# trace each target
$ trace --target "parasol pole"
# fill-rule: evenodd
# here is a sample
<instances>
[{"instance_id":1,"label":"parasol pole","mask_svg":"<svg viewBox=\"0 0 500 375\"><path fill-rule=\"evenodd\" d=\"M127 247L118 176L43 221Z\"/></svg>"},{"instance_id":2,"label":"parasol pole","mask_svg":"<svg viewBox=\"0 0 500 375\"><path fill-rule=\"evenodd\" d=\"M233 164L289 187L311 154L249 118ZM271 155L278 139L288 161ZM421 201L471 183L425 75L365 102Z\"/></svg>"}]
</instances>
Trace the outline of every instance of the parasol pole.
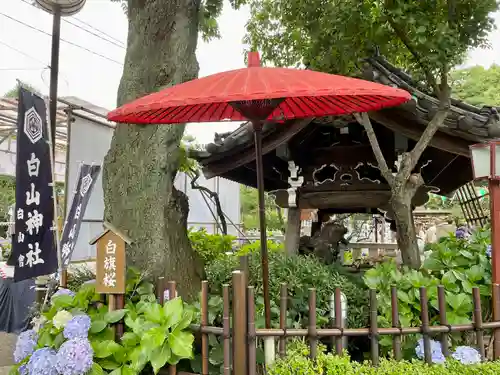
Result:
<instances>
[{"instance_id":1,"label":"parasol pole","mask_svg":"<svg viewBox=\"0 0 500 375\"><path fill-rule=\"evenodd\" d=\"M269 266L268 261L267 238L266 226L265 207L264 184L264 180L262 146L262 133L263 123L260 121L252 121L254 133L255 152L258 196L260 232L261 250L262 273L263 283L263 292L265 312L265 329L271 329L271 323L270 298L269 291Z\"/></svg>"}]
</instances>

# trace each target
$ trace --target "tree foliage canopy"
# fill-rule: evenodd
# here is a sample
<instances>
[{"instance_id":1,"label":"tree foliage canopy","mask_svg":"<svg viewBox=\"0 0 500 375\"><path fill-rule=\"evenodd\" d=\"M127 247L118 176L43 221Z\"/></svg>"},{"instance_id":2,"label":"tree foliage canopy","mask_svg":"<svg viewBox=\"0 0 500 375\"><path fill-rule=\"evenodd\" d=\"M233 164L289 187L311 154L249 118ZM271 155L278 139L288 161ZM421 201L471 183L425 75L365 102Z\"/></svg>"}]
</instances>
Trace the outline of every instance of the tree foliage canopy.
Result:
<instances>
[{"instance_id":1,"label":"tree foliage canopy","mask_svg":"<svg viewBox=\"0 0 500 375\"><path fill-rule=\"evenodd\" d=\"M280 66L295 66L303 64L315 70L341 74L357 74L360 61L378 51L397 65L423 77L431 87L436 88L436 77L448 72L450 68L461 62L470 48L487 45L488 32L494 28L493 19L488 15L499 7L496 0L299 0L247 0L251 10L251 19L247 26L247 41L252 48L262 51L263 59Z\"/></svg>"},{"instance_id":2,"label":"tree foliage canopy","mask_svg":"<svg viewBox=\"0 0 500 375\"><path fill-rule=\"evenodd\" d=\"M451 81L454 97L473 105L480 106L486 105L495 106L500 106L500 92L498 88L500 87L500 65L493 65L487 69L481 66L475 66L470 68L453 71L451 75Z\"/></svg>"}]
</instances>

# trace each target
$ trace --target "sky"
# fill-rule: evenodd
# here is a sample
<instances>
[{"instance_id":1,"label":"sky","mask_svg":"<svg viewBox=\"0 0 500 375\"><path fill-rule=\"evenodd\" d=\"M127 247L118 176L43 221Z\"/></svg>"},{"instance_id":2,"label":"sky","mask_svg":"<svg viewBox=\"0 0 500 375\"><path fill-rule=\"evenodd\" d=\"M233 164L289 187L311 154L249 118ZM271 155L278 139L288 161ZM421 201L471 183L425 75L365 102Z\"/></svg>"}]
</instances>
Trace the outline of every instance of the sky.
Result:
<instances>
[{"instance_id":1,"label":"sky","mask_svg":"<svg viewBox=\"0 0 500 375\"><path fill-rule=\"evenodd\" d=\"M59 96L75 96L99 106L112 110L116 103L116 94L122 71L127 33L127 20L119 4L106 0L88 0L80 13L72 17L64 18L61 25ZM52 16L30 5L31 0L0 0L3 5L0 9L0 96L15 86L17 79L32 85L44 93L48 93L50 72L47 67L50 63L51 44ZM222 38L206 43L200 40L197 52L201 76L244 67L242 39L245 33L245 25L249 15L248 7L234 11L227 0L219 22ZM466 65L482 65L487 67L494 63L500 64L500 30L497 30L490 35L491 49L471 51ZM193 135L200 144L212 142L214 132L220 133L237 127L238 123L225 123L221 124L190 124L187 129L187 133ZM496 21L500 29L500 15L496 13Z\"/></svg>"}]
</instances>

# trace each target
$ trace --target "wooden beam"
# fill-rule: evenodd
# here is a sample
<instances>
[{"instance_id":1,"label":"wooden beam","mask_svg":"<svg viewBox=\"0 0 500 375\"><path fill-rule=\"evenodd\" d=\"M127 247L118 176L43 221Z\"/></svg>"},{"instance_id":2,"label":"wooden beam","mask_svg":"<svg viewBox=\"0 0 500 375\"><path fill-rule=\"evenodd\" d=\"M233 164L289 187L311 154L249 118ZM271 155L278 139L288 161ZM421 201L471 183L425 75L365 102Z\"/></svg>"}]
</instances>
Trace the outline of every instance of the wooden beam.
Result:
<instances>
[{"instance_id":1,"label":"wooden beam","mask_svg":"<svg viewBox=\"0 0 500 375\"><path fill-rule=\"evenodd\" d=\"M255 149L250 147L237 154L213 163L208 163L203 166L203 173L207 179L221 175L229 171L237 168L255 160ZM264 138L262 149L264 155L276 149L280 145L286 142L312 122L312 118L304 119L292 121L291 123L276 125L282 127L287 127L286 131L275 132Z\"/></svg>"},{"instance_id":2,"label":"wooden beam","mask_svg":"<svg viewBox=\"0 0 500 375\"><path fill-rule=\"evenodd\" d=\"M305 163L309 165L320 166L320 165L334 163L340 165L355 166L360 162L376 162L370 145L345 145L343 146L334 146L326 148L318 148L310 150L312 152L304 152L302 159L299 155L299 160L303 159Z\"/></svg>"},{"instance_id":3,"label":"wooden beam","mask_svg":"<svg viewBox=\"0 0 500 375\"><path fill-rule=\"evenodd\" d=\"M392 130L416 141L419 140L423 132L422 126L415 121L403 117L393 110L370 112L369 115L371 119ZM462 139L441 133L438 131L431 140L429 144L432 147L446 151L451 153L469 157L469 145L470 143Z\"/></svg>"}]
</instances>

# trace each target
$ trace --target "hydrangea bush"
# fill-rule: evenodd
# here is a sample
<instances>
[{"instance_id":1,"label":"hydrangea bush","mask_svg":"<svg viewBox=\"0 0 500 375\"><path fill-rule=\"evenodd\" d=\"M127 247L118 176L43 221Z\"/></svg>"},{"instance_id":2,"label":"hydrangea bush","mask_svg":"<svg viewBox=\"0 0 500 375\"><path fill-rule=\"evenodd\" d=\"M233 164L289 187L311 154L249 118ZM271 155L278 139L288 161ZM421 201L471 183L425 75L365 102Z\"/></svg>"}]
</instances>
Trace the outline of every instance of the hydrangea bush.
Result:
<instances>
[{"instance_id":1,"label":"hydrangea bush","mask_svg":"<svg viewBox=\"0 0 500 375\"><path fill-rule=\"evenodd\" d=\"M426 287L428 296L430 319L431 324L439 324L438 296L437 287L442 284L445 289L445 295L447 306L446 316L449 324L455 325L472 323L473 313L472 288L477 287L481 295L483 311L483 319L490 320L491 292L491 251L489 230L479 229L470 234L462 229L434 244L428 245L428 256L420 270L415 270L397 266L394 262L386 262L378 265L365 273L364 280L367 287L378 290L379 316L379 326L384 327L390 327L392 319L391 300L391 286L397 286L398 303L400 322L403 327L410 327L421 326L419 287ZM418 337L414 335L407 335L403 339L405 358L409 358L413 356ZM452 346L467 345L467 341L462 334L451 334ZM388 336L383 336L380 341L384 352L390 352L392 345L392 339Z\"/></svg>"},{"instance_id":2,"label":"hydrangea bush","mask_svg":"<svg viewBox=\"0 0 500 375\"><path fill-rule=\"evenodd\" d=\"M465 365L476 364L481 362L481 357L479 352L477 349L467 346L457 346L451 356L453 359ZM442 350L442 346L440 342L434 340L430 340L431 352L431 357L432 363L440 364L445 362L446 360ZM416 346L415 351L416 357L419 359L424 360L425 357L424 352L424 346L423 339L419 339Z\"/></svg>"},{"instance_id":3,"label":"hydrangea bush","mask_svg":"<svg viewBox=\"0 0 500 375\"><path fill-rule=\"evenodd\" d=\"M334 375L441 375L459 374L464 375L477 375L496 374L500 372L500 362L480 362L478 353L474 348L466 347L457 347L451 357L445 360L441 353L441 347L438 341L431 341L431 350L436 364L429 365L420 360L395 361L390 359L382 358L379 365L375 367L369 361L361 362L353 362L347 355L337 356L326 352L324 347L319 346L317 355L314 361L309 358L309 347L302 340L293 340L287 346L287 357L277 360L274 364L267 368L267 375L311 375L315 374ZM423 356L423 344L421 340L415 349L415 354Z\"/></svg>"},{"instance_id":4,"label":"hydrangea bush","mask_svg":"<svg viewBox=\"0 0 500 375\"><path fill-rule=\"evenodd\" d=\"M138 375L148 366L156 373L167 364L177 364L181 359L192 359L194 335L187 330L193 319L193 308L184 304L180 298L169 300L163 306L157 303L152 284L144 280L136 270L128 268L126 303L124 309L110 311L107 305L101 302L101 296L95 292L95 283L84 283L76 293L65 289L59 289L51 298L51 303L38 319L33 329L20 333L13 355L16 365L11 369L11 374L30 375L102 375L109 372L115 375ZM113 325L122 320L125 325L125 333L121 339L116 340Z\"/></svg>"}]
</instances>

